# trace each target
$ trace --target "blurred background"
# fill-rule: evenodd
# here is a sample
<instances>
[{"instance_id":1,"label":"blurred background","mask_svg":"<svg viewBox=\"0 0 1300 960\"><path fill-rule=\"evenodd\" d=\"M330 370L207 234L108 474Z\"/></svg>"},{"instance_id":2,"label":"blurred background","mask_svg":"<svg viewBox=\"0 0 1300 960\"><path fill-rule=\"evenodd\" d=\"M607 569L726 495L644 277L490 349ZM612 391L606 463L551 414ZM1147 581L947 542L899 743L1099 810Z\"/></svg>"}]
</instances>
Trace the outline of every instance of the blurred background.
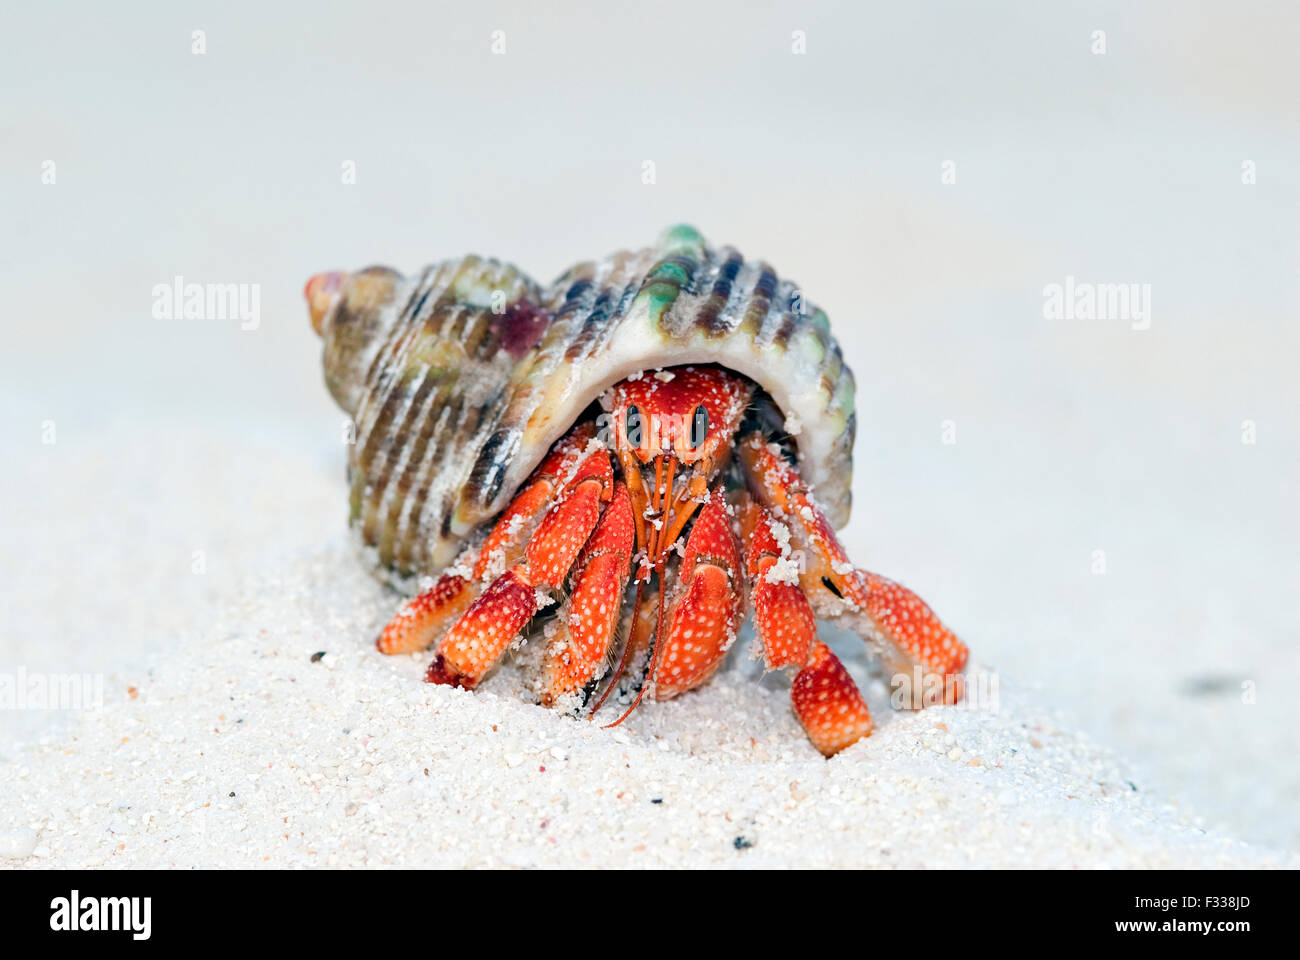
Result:
<instances>
[{"instance_id":1,"label":"blurred background","mask_svg":"<svg viewBox=\"0 0 1300 960\"><path fill-rule=\"evenodd\" d=\"M386 262L403 270L472 251L511 260L545 283L574 261L651 243L664 226L681 220L774 266L826 309L859 383L854 515L844 537L858 562L914 586L966 640L980 661L1033 688L1074 726L1140 764L1156 789L1247 841L1300 849L1296 584L1300 569L1300 326L1300 9L1286 3L662 3L50 4L5 8L0 66L0 437L3 442L0 667L108 672L199 629L231 581L341 538L345 521L340 414L326 394L300 291L310 273ZM259 285L260 321L156 319L152 289L180 276L187 282ZM1150 284L1150 320L1045 318L1044 287L1076 282ZM45 719L0 712L0 753Z\"/></svg>"}]
</instances>

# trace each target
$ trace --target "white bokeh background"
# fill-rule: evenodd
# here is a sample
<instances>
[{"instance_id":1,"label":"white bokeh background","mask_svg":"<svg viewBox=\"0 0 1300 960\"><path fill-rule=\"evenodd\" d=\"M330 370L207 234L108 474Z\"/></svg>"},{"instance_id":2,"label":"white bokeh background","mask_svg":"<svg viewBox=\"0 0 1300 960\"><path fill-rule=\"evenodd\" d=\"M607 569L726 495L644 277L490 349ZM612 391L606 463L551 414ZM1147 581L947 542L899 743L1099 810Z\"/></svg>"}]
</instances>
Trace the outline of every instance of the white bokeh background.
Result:
<instances>
[{"instance_id":1,"label":"white bokeh background","mask_svg":"<svg viewBox=\"0 0 1300 960\"><path fill-rule=\"evenodd\" d=\"M1300 848L1296 584L1300 576L1300 331L1300 9L1283 4L775 4L46 4L5 11L0 76L0 434L3 438L0 664L101 671L165 646L208 614L230 577L338 537L344 521L339 415L325 391L300 289L311 272L382 262L404 269L472 251L510 259L546 282L571 262L650 242L666 224L684 220L793 276L828 313L860 384L854 515L845 537L859 562L915 586L985 661L1038 688L1073 724L1146 767L1152 783L1245 840ZM1042 287L1065 279L1152 285L1152 325L1138 332L1121 320L1044 320ZM194 282L261 284L261 323L154 320L151 288L179 274ZM0 716L0 736L13 739L31 719ZM807 32L807 55L791 54L792 30ZM191 54L192 30L206 30L207 54ZM941 421L956 422L957 444L941 444ZM506 55L490 53L491 31L505 31ZM208 574L191 574L193 550L205 551ZM43 421L56 421L58 443L41 444ZM1242 421L1257 423L1258 443L1242 444ZM1093 30L1106 31L1106 54L1090 52ZM357 163L357 184L340 183L346 160ZM1096 549L1106 551L1106 575L1090 572ZM57 183L40 182L44 161L56 162ZM940 183L943 162L956 163L956 184ZM1257 183L1241 183L1245 160L1256 164Z\"/></svg>"}]
</instances>

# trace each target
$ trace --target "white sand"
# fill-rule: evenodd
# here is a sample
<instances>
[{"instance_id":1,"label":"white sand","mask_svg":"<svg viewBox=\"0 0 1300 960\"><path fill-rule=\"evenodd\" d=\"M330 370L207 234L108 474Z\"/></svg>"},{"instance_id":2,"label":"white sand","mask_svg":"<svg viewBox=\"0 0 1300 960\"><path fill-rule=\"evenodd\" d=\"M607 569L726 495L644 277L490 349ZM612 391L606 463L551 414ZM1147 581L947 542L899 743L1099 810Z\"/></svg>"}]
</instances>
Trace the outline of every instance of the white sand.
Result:
<instances>
[{"instance_id":1,"label":"white sand","mask_svg":"<svg viewBox=\"0 0 1300 960\"><path fill-rule=\"evenodd\" d=\"M473 694L420 683L425 657L381 658L369 643L398 600L364 573L341 526L342 483L336 466L247 438L208 433L202 446L176 448L179 435L157 427L148 442L122 431L46 451L50 458L70 457L109 487L106 499L75 496L85 483L57 460L16 481L39 508L16 518L16 535L33 540L27 578L13 565L5 582L30 644L6 651L26 662L107 668L104 709L60 718L53 728L31 715L4 717L11 731L45 728L38 742L0 752L0 863L38 867L721 865L732 866L1295 866L1296 858L1255 847L1203 826L1191 811L1159 795L1144 772L1054 720L1037 691L1001 675L998 712L951 709L895 714L854 637L833 639L870 699L879 726L874 736L826 762L805 741L778 679L759 681L740 647L714 683L673 703L646 705L618 731L570 720L523 701L528 649ZM31 583L47 583L80 542L83 575L58 598L31 597ZM181 589L192 546L207 542L210 568L200 589ZM153 489L139 466L152 446L161 476ZM133 540L123 534L147 514L148 534ZM50 530L44 517L59 504L64 522ZM113 641L97 651L92 623ZM97 540L94 517L115 515Z\"/></svg>"}]
</instances>

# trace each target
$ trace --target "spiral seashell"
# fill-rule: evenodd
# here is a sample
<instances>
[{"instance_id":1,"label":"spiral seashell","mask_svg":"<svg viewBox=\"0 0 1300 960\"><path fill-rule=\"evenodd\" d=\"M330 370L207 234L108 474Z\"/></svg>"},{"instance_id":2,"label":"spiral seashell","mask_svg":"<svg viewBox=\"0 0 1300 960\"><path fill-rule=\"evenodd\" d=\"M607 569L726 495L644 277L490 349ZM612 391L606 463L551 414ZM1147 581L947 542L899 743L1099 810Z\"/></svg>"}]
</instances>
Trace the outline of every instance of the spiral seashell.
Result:
<instances>
[{"instance_id":1,"label":"spiral seashell","mask_svg":"<svg viewBox=\"0 0 1300 960\"><path fill-rule=\"evenodd\" d=\"M443 261L407 278L387 267L314 277L307 290L314 325L323 338L325 379L333 396L356 424L348 465L351 522L378 565L399 585L448 566L480 525L501 510L551 446L611 384L639 371L695 363L719 364L749 377L769 394L794 436L800 474L815 487L830 522L840 527L849 519L852 445L855 431L854 382L824 315L763 261L747 260L731 247L710 248L692 227L668 229L656 246L575 265L545 289L511 265L475 256Z\"/></svg>"}]
</instances>

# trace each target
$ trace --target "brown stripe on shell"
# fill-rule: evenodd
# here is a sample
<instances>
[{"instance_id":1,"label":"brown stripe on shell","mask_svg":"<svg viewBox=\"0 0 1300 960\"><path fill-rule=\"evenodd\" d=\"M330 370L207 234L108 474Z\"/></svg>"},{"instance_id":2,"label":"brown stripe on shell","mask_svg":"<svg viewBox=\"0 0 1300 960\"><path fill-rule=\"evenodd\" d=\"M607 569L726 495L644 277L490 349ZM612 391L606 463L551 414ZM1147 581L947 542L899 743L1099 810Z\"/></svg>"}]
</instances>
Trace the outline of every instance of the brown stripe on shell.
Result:
<instances>
[{"instance_id":1,"label":"brown stripe on shell","mask_svg":"<svg viewBox=\"0 0 1300 960\"><path fill-rule=\"evenodd\" d=\"M642 286L642 272L638 259L630 257L615 257L598 271L592 281L600 287L600 293L593 297L588 296L587 315L581 319L582 326L565 354L566 360L575 361L598 354L616 330Z\"/></svg>"},{"instance_id":2,"label":"brown stripe on shell","mask_svg":"<svg viewBox=\"0 0 1300 960\"><path fill-rule=\"evenodd\" d=\"M396 550L394 565L404 573L418 571L416 548L421 539L410 534L412 528L418 526L420 516L431 486L436 479L440 465L438 460L439 446L434 441L435 434L439 431L450 412L444 398L440 398L422 425L410 466L410 481L407 485L405 476L400 484L406 486L394 503L399 509L404 506L405 510L397 521L395 532Z\"/></svg>"},{"instance_id":3,"label":"brown stripe on shell","mask_svg":"<svg viewBox=\"0 0 1300 960\"><path fill-rule=\"evenodd\" d=\"M412 410L418 412L410 424L410 434L402 442L403 460L395 485L391 480L392 471L400 464L395 460L375 484L381 490L379 501L387 504L385 524L378 545L381 560L386 563L394 562L394 539L398 540L397 551L401 553L401 542L398 536L402 506L407 501L415 479L425 461L426 448L439 420L438 414L454 385L454 378L427 376L413 399Z\"/></svg>"},{"instance_id":4,"label":"brown stripe on shell","mask_svg":"<svg viewBox=\"0 0 1300 960\"><path fill-rule=\"evenodd\" d=\"M701 277L701 286L709 284L709 293L697 310L695 324L709 334L715 336L727 333L735 325L730 323L724 310L730 303L736 278L744 262L742 256L733 249L728 249L724 260L714 265L708 275Z\"/></svg>"},{"instance_id":5,"label":"brown stripe on shell","mask_svg":"<svg viewBox=\"0 0 1300 960\"><path fill-rule=\"evenodd\" d=\"M769 265L764 262L759 262L752 287L746 291L749 300L744 306L742 319L738 328L748 335L758 339L771 306L772 298L775 293L778 281L777 275Z\"/></svg>"},{"instance_id":6,"label":"brown stripe on shell","mask_svg":"<svg viewBox=\"0 0 1300 960\"><path fill-rule=\"evenodd\" d=\"M437 377L427 370L414 376L403 391L394 391L394 397L400 398L392 413L376 425L384 427L381 442L372 445L378 449L367 471L368 482L362 519L363 531L367 541L379 547L382 561L386 564L391 562L391 547L380 524L382 505L393 470L398 462L409 449L410 439L415 435L417 423L423 410L423 401L437 384ZM375 436L379 430L373 430L371 436Z\"/></svg>"}]
</instances>

